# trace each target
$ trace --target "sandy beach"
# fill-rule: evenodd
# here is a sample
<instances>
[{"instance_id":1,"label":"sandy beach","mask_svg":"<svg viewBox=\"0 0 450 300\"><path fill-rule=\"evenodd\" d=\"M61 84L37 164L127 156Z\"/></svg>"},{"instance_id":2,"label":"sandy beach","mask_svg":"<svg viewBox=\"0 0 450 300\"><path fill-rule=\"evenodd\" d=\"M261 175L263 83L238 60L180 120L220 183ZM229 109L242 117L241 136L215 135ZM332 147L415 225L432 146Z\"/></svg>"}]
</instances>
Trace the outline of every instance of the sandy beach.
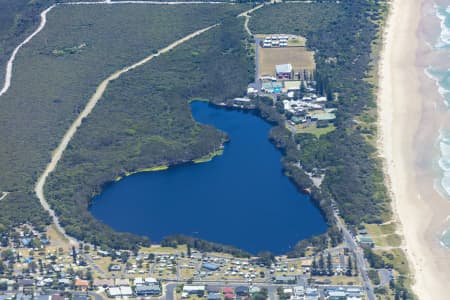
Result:
<instances>
[{"instance_id":1,"label":"sandy beach","mask_svg":"<svg viewBox=\"0 0 450 300\"><path fill-rule=\"evenodd\" d=\"M420 299L449 299L450 291L450 251L441 246L439 238L446 225L446 220L450 213L450 202L434 190L433 185L436 176L432 168L434 145L446 114L438 113L437 107L441 101L432 80L425 76L424 69L429 50L421 38L422 31L421 24L424 10L429 8L431 1L425 0L393 0L392 6L384 41L384 47L380 63L379 118L379 149L385 163L386 174L393 200L392 205L404 239L403 245L415 278L414 291Z\"/></svg>"}]
</instances>

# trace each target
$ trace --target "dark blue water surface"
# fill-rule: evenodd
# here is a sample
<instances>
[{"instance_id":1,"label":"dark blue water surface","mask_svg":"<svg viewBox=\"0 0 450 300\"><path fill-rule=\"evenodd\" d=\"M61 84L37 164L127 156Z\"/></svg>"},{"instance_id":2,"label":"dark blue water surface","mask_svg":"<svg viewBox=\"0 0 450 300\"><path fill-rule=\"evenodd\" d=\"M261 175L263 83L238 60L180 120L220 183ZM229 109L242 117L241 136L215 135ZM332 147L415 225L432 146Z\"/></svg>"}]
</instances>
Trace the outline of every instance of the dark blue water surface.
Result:
<instances>
[{"instance_id":1,"label":"dark blue water surface","mask_svg":"<svg viewBox=\"0 0 450 300\"><path fill-rule=\"evenodd\" d=\"M164 236L181 233L224 244L235 246L253 253L265 250L278 254L284 253L293 247L299 240L325 232L326 225L319 211L311 202L308 196L299 193L291 181L282 174L281 153L268 141L269 124L253 114L240 111L217 108L202 102L193 102L191 106L193 115L198 122L212 125L229 134L231 141L225 145L224 154L207 163L182 165L165 171L140 173L128 177L107 187L94 201L91 210L96 217L115 229L149 236L153 242L159 242Z\"/></svg>"}]
</instances>

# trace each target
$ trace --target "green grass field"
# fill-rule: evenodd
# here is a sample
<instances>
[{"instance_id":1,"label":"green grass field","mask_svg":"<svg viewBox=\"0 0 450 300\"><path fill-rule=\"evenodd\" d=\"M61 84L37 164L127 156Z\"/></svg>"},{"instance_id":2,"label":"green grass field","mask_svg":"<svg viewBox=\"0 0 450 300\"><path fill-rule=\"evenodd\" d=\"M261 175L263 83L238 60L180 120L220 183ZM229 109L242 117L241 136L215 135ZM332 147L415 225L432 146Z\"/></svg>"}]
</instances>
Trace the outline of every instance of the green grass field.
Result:
<instances>
[{"instance_id":1,"label":"green grass field","mask_svg":"<svg viewBox=\"0 0 450 300\"><path fill-rule=\"evenodd\" d=\"M336 129L334 125L330 125L326 127L322 128L317 128L316 125L312 125L312 126L305 128L296 128L295 133L299 134L304 133L306 134L307 133L315 135L318 138L320 138L320 136L327 134L335 130Z\"/></svg>"},{"instance_id":2,"label":"green grass field","mask_svg":"<svg viewBox=\"0 0 450 300\"><path fill-rule=\"evenodd\" d=\"M45 215L40 213L40 208L32 190L35 181L49 160L50 154L74 119L82 109L100 82L115 71L140 60L160 48L194 31L220 22L225 18L237 15L247 5L178 5L174 6L154 5L133 5L60 6L49 12L47 27L19 52L15 63L11 88L0 100L0 142L2 149L0 156L0 190L13 192L2 201L2 209L0 213L0 223L13 224L20 222L30 221L43 226ZM139 78L142 86L149 86L152 78ZM128 95L121 94L122 100L127 99Z\"/></svg>"}]
</instances>

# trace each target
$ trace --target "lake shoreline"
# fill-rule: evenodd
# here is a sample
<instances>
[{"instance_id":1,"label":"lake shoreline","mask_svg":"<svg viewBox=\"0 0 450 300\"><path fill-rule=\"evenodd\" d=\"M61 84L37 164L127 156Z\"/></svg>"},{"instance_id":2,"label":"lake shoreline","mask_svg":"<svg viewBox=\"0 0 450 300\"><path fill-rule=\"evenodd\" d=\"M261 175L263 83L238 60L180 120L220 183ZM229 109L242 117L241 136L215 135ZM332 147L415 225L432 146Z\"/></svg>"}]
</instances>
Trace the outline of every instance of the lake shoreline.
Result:
<instances>
[{"instance_id":1,"label":"lake shoreline","mask_svg":"<svg viewBox=\"0 0 450 300\"><path fill-rule=\"evenodd\" d=\"M130 172L129 175L137 175L137 177L129 177L120 182L112 182L108 185L104 185L99 194L91 200L91 212L97 219L121 232L131 232L135 234L147 236L158 243L177 234L188 236L221 245L232 245L236 248L255 254L265 246L258 250L257 246L247 248L235 241L219 238L221 234L211 240L216 235L209 233L209 226L197 226L193 229L184 229L179 231L175 228L170 229L164 220L153 220L144 227L137 225L121 224L120 218L112 217L119 210L121 214L132 214L136 220L143 220L133 208L148 203L153 207L149 212L152 216L165 214L155 209L162 204L156 199L168 199L163 202L170 202L174 197L170 189L179 195L174 198L180 198L196 203L200 195L192 194L188 191L180 192L188 186L198 190L202 195L206 194L228 198L212 201L209 205L217 205L226 202L228 206L235 207L229 202L233 194L241 195L233 201L239 201L243 213L248 217L243 207L252 206L254 211L258 211L258 206L254 207L253 201L240 201L239 198L252 199L245 196L249 191L262 202L261 198L274 199L263 194L258 196L262 190L268 189L274 192L286 184L291 187L281 193L286 199L277 204L278 209L294 205L296 213L302 215L307 211L309 216L301 219L291 218L291 224L303 223L308 221L318 225L308 229L302 225L293 227L296 234L291 234L289 245L275 242L271 246L277 254L286 254L300 241L319 234L323 234L327 232L329 221L318 204L311 196L304 192L285 174L281 159L284 154L273 142L267 132L271 130L273 125L254 111L231 109L209 103L205 104L199 102L196 109L197 113L192 112L197 122L213 126L219 130L231 135L230 143L225 150L228 155L223 157L217 162L214 158L223 153L223 144L215 151L196 160L191 160L177 164L166 164L156 168L142 169L142 172ZM184 214L189 214L182 202L171 205L178 207L177 211ZM135 183L143 181L148 178L144 183L145 187L144 191L134 194L133 190L139 190ZM232 170L236 170L236 165L241 166L249 164L254 167L243 167L240 172L247 175L237 175ZM224 189L226 180L233 178L233 188ZM177 174L188 174L180 182L176 181ZM263 184L270 178L271 183L274 179L275 188L271 188L269 184ZM213 165L203 167L203 162L214 160ZM261 181L264 188L256 188L253 183ZM154 199L157 201L144 201L138 197L145 194L146 199ZM256 177L249 174L254 172L255 168L261 169ZM190 207L204 207L206 203L201 202ZM169 190L163 192L158 190L169 184ZM255 145L259 145L258 152L263 151L255 156ZM212 123L205 118L206 114L216 122ZM127 199L127 206L123 206L121 199ZM162 170L172 171L156 176ZM183 222L179 217L174 217L178 220L174 225ZM204 233L200 235L195 234L196 231ZM264 223L274 222L276 218ZM190 165L195 169L186 169ZM225 167L229 171L221 171ZM246 219L243 216L237 219Z\"/></svg>"}]
</instances>

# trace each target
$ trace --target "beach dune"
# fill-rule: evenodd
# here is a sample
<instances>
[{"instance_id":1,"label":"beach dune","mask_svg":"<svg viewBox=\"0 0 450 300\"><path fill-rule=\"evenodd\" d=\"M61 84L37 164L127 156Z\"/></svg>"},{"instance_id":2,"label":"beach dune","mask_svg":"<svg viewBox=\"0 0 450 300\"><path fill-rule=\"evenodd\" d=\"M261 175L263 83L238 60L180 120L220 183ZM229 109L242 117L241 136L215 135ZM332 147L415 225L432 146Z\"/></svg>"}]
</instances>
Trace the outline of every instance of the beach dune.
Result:
<instances>
[{"instance_id":1,"label":"beach dune","mask_svg":"<svg viewBox=\"0 0 450 300\"><path fill-rule=\"evenodd\" d=\"M450 214L450 202L439 195L433 188L434 176L432 169L433 146L437 138L442 117L436 115L436 105L439 97L432 82L425 76L421 58L426 48L425 44L420 38L421 9L428 4L427 0L393 0L384 40L384 46L379 70L380 80L378 103L379 111L379 151L384 160L385 172L393 201L392 205L404 239L403 246L408 258L415 280L413 288L419 299L450 299L450 251L440 245L439 238L445 225L445 221Z\"/></svg>"}]
</instances>

